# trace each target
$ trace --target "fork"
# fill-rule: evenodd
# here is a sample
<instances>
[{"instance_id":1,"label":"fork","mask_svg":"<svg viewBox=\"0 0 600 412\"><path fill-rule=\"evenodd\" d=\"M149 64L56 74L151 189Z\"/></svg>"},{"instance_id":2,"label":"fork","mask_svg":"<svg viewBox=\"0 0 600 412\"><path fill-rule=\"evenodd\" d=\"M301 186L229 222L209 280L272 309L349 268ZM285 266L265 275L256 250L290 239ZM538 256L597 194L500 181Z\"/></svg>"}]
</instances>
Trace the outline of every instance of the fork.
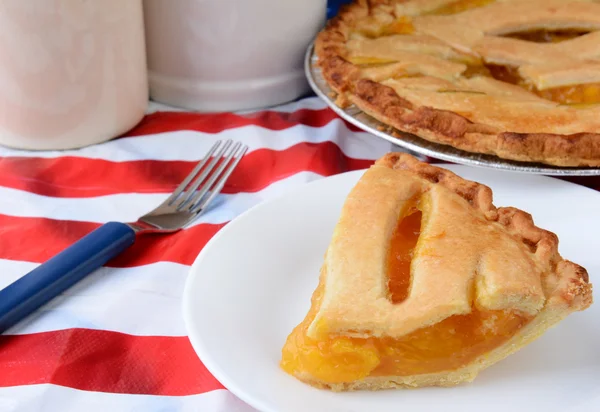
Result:
<instances>
[{"instance_id":1,"label":"fork","mask_svg":"<svg viewBox=\"0 0 600 412\"><path fill-rule=\"evenodd\" d=\"M204 157L166 200L153 210L131 223L111 222L106 223L82 238L72 245L0 291L0 334L29 315L43 305L128 248L135 242L136 236L151 233L167 234L180 230L206 210L209 205L222 189L225 183L248 149L245 145L228 140L216 142Z\"/></svg>"}]
</instances>

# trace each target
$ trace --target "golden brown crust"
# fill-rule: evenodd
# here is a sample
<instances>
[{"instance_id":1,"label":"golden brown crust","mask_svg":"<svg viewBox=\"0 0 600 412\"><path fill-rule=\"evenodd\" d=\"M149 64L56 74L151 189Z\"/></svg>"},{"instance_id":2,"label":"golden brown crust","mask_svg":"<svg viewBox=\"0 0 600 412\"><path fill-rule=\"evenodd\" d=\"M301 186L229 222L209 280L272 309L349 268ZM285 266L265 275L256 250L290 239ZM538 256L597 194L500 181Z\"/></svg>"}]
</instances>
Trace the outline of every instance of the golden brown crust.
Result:
<instances>
[{"instance_id":1,"label":"golden brown crust","mask_svg":"<svg viewBox=\"0 0 600 412\"><path fill-rule=\"evenodd\" d=\"M600 167L600 107L582 110L561 107L550 102L546 105L535 102L532 93L531 103L513 107L511 98L502 98L473 104L487 105L488 111L484 116L474 116L473 111L460 112L461 99L457 97L457 108L446 110L421 101L423 93L417 88L411 99L400 96L398 90L380 83L380 78L367 74L368 70L350 62L348 43L354 30L366 21L373 25L390 23L381 17L388 8L408 9L416 1L403 2L390 0L385 2L363 1L353 3L330 21L326 28L316 37L315 48L323 75L327 82L338 95L337 104L343 107L351 103L381 122L397 130L414 134L430 141L447 145L466 151L492 155L518 161L543 163L563 167ZM499 38L484 34L476 44L466 44L467 40L452 40L437 37L437 41L446 40L457 52L481 54L484 50L490 54L490 62L505 60L510 64L537 62L545 56L565 56L576 50L581 62L572 62L551 66L523 66L522 75L533 76L530 80L539 85L541 89L548 87L550 81L556 81L556 87L565 83L565 73L578 74L584 84L593 80L598 73L596 69L600 63L600 48L595 40L600 32L593 32L585 36L557 44L533 44L515 39ZM540 10L529 19L515 19L516 14L501 13L502 19L492 18L495 29L503 31L494 25L511 23L527 25L546 20L546 14L552 14L551 5L540 0L529 0L531 8ZM596 16L589 16L589 10L596 10L600 5L578 3L573 8L554 1L562 12L594 29L600 27L600 19ZM443 36L442 25L453 21L447 16L424 16L414 21L426 29L428 20L432 20L433 36ZM470 15L477 16L477 23L484 26L486 14L481 8L463 13L460 18L468 19ZM500 122L491 121L497 111L495 107L508 107ZM499 8L530 7L517 2L511 5L493 4ZM477 36L469 35L470 42ZM522 117L510 120L518 114ZM450 32L454 26L449 24Z\"/></svg>"},{"instance_id":2,"label":"golden brown crust","mask_svg":"<svg viewBox=\"0 0 600 412\"><path fill-rule=\"evenodd\" d=\"M410 155L403 153L390 153L377 160L376 164L395 169L408 170L433 183L441 185L458 194L483 213L488 221L495 221L504 227L508 233L527 246L535 256L538 264L543 265L542 269L549 277L544 287L546 295L553 304L562 303L576 310L583 310L592 304L592 289L586 269L577 264L562 258L558 251L559 241L558 236L554 233L536 226L531 214L513 207L503 207L497 208L492 204L493 196L490 188L482 184L464 179L450 171L422 162Z\"/></svg>"},{"instance_id":3,"label":"golden brown crust","mask_svg":"<svg viewBox=\"0 0 600 412\"><path fill-rule=\"evenodd\" d=\"M493 205L491 190L484 185L463 179L447 170L424 163L407 154L391 153L378 160L359 181L346 200L326 255L325 293L318 312L308 328L308 336L315 339L328 334L351 334L354 338L369 336L399 338L417 329L434 324L451 316L471 313L473 305L484 310L509 310L536 315L551 302L554 306L577 310L585 308L592 289L586 289L585 270L571 262L565 263L558 251L558 239L555 234L535 226L529 213L511 207L497 208ZM411 265L411 294L398 306L386 298L386 256L389 240L400 216L414 204L418 198L424 208L419 240L414 250Z\"/></svg>"},{"instance_id":4,"label":"golden brown crust","mask_svg":"<svg viewBox=\"0 0 600 412\"><path fill-rule=\"evenodd\" d=\"M375 164L383 166L392 169L403 170L407 170L432 183L441 185L451 190L466 200L473 207L481 211L488 220L496 220L499 216L496 208L493 204L493 195L490 188L476 182L466 180L446 169L439 168L423 162L412 156L401 153L390 153L377 160Z\"/></svg>"},{"instance_id":5,"label":"golden brown crust","mask_svg":"<svg viewBox=\"0 0 600 412\"><path fill-rule=\"evenodd\" d=\"M350 97L350 101L358 106L366 113L385 123L403 131L415 134L428 140L449 145L462 150L495 155L504 158L520 161L546 163L558 166L600 166L600 133L582 133L567 135L544 133L519 133L498 131L486 125L473 123L459 114L423 106L417 107L399 96L392 88L370 80L362 79L356 83L354 92Z\"/></svg>"}]
</instances>

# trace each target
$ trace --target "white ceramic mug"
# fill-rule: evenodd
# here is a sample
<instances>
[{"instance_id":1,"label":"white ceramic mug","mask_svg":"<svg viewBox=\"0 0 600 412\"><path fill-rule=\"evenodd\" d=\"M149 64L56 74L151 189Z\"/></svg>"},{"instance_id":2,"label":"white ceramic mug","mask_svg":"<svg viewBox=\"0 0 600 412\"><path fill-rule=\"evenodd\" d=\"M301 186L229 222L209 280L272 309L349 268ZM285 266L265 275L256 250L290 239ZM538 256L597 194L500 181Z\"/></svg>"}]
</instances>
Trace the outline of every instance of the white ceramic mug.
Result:
<instances>
[{"instance_id":1,"label":"white ceramic mug","mask_svg":"<svg viewBox=\"0 0 600 412\"><path fill-rule=\"evenodd\" d=\"M228 111L262 107L293 100L309 90L303 70L303 57L308 46L324 23L326 15L326 0L144 0L144 6L150 90L151 98L162 103L203 111Z\"/></svg>"},{"instance_id":2,"label":"white ceramic mug","mask_svg":"<svg viewBox=\"0 0 600 412\"><path fill-rule=\"evenodd\" d=\"M81 147L113 138L133 127L144 116L148 100L147 72L146 68L142 0L104 0L98 1L62 0L2 0L0 6L0 144L23 149L64 149Z\"/></svg>"}]
</instances>

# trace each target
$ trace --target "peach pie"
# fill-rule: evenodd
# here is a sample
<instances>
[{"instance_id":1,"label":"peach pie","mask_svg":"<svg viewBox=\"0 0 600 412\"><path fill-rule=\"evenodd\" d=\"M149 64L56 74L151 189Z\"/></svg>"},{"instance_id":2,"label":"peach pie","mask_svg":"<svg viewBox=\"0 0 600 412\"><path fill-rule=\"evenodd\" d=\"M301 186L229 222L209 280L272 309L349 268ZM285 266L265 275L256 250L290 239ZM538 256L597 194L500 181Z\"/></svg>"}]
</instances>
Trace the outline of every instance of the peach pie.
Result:
<instances>
[{"instance_id":1,"label":"peach pie","mask_svg":"<svg viewBox=\"0 0 600 412\"><path fill-rule=\"evenodd\" d=\"M537 338L572 312L586 309L592 302L592 291L585 268L560 257L557 235L535 226L530 214L515 208L493 206L491 189L483 185L465 180L447 170L423 163L406 154L392 153L378 160L361 178L347 197L327 251L310 310L305 318L289 335L282 351L281 367L288 373L313 386L339 391L365 389L372 390L401 387L450 386L473 380L479 372L513 353Z\"/></svg>"},{"instance_id":2,"label":"peach pie","mask_svg":"<svg viewBox=\"0 0 600 412\"><path fill-rule=\"evenodd\" d=\"M471 152L495 155L506 159L562 166L600 166L600 0L355 0L328 23L316 39L315 49L324 78L337 96L336 103L342 107L352 104L381 122L390 133L409 132L428 140Z\"/></svg>"}]
</instances>

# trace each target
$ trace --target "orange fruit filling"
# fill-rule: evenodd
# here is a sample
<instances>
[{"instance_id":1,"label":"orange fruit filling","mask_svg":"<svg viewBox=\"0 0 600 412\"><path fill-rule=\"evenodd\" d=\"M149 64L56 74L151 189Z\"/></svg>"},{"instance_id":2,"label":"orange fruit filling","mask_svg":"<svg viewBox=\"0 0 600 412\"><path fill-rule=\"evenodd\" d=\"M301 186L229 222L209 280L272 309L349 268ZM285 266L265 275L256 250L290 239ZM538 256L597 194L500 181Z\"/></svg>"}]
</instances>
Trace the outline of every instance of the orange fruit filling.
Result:
<instances>
[{"instance_id":1,"label":"orange fruit filling","mask_svg":"<svg viewBox=\"0 0 600 412\"><path fill-rule=\"evenodd\" d=\"M517 69L513 67L490 64L486 64L485 67L490 75L495 78L502 81L517 85L537 95L542 98L563 104L575 105L600 103L600 83L593 83L577 85L570 85L557 87L541 90L537 89L534 85L524 80L518 73ZM503 36L540 43L554 43L572 39L587 33L585 31L571 30L547 30L542 29L538 30L508 34Z\"/></svg>"},{"instance_id":2,"label":"orange fruit filling","mask_svg":"<svg viewBox=\"0 0 600 412\"><path fill-rule=\"evenodd\" d=\"M449 3L432 11L426 14L443 15L447 15L459 13L471 9L485 6L494 2L496 0L457 0L457 1Z\"/></svg>"},{"instance_id":3,"label":"orange fruit filling","mask_svg":"<svg viewBox=\"0 0 600 412\"><path fill-rule=\"evenodd\" d=\"M375 66L393 63L397 60L391 59L382 58L363 56L350 56L346 58L350 62L357 65L366 66Z\"/></svg>"},{"instance_id":4,"label":"orange fruit filling","mask_svg":"<svg viewBox=\"0 0 600 412\"><path fill-rule=\"evenodd\" d=\"M600 83L592 83L569 86L563 86L540 90L530 83L522 79L519 75L516 68L507 66L487 64L485 66L488 70L491 76L502 81L517 85L545 99L564 104L591 104L600 103Z\"/></svg>"},{"instance_id":5,"label":"orange fruit filling","mask_svg":"<svg viewBox=\"0 0 600 412\"><path fill-rule=\"evenodd\" d=\"M305 319L297 326L288 337L282 351L281 367L288 373L301 378L308 375L326 383L339 383L355 381L370 376L401 376L432 373L456 369L497 347L514 335L530 318L525 315L510 311L483 311L474 307L470 314L452 316L434 325L422 328L400 338L356 338L334 335L319 340L308 337L307 332L319 309L324 290L324 278L320 282L311 299L311 308ZM399 304L408 297L410 287L410 266L413 252L419 238L422 215L420 211L413 209L400 221L391 241L388 257L389 289L391 302Z\"/></svg>"},{"instance_id":6,"label":"orange fruit filling","mask_svg":"<svg viewBox=\"0 0 600 412\"><path fill-rule=\"evenodd\" d=\"M401 16L389 24L384 25L376 24L371 17L364 19L362 27L358 27L358 33L369 38L374 38L391 35L402 34L410 34L414 32L414 27L410 18L406 16Z\"/></svg>"},{"instance_id":7,"label":"orange fruit filling","mask_svg":"<svg viewBox=\"0 0 600 412\"><path fill-rule=\"evenodd\" d=\"M588 33L587 31L571 30L554 30L540 29L538 30L534 30L523 32L514 33L503 35L506 37L540 43L556 43L575 38Z\"/></svg>"},{"instance_id":8,"label":"orange fruit filling","mask_svg":"<svg viewBox=\"0 0 600 412\"><path fill-rule=\"evenodd\" d=\"M383 28L381 35L406 34L410 34L414 32L414 27L412 23L410 17L402 16L389 25Z\"/></svg>"},{"instance_id":9,"label":"orange fruit filling","mask_svg":"<svg viewBox=\"0 0 600 412\"><path fill-rule=\"evenodd\" d=\"M392 236L388 258L388 288L390 300L394 303L398 303L403 301L408 298L411 278L410 268L414 250L420 233L422 214L421 210L413 209L400 221L397 228Z\"/></svg>"},{"instance_id":10,"label":"orange fruit filling","mask_svg":"<svg viewBox=\"0 0 600 412\"><path fill-rule=\"evenodd\" d=\"M600 103L600 83L590 83L574 86L565 86L552 88L544 90L535 90L534 93L543 98L564 104L574 105L575 104L593 104Z\"/></svg>"}]
</instances>

